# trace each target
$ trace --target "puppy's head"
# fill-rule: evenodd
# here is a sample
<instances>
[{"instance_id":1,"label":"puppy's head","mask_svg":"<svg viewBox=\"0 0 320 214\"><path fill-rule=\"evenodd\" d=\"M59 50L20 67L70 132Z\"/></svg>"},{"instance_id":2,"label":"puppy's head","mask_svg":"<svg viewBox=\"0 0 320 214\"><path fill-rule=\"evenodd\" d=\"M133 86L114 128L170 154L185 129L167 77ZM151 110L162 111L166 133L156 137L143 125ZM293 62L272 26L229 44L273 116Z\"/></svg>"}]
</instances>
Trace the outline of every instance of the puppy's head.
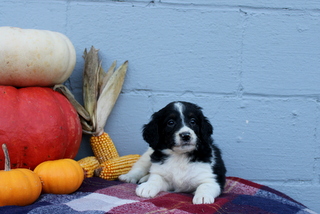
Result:
<instances>
[{"instance_id":1,"label":"puppy's head","mask_svg":"<svg viewBox=\"0 0 320 214\"><path fill-rule=\"evenodd\" d=\"M161 150L168 149L178 153L186 153L195 150L201 142L207 142L211 137L213 130L212 126L202 112L201 108L194 104L187 102L173 102L170 103L162 109L152 115L150 122L143 127L143 139L155 150Z\"/></svg>"}]
</instances>

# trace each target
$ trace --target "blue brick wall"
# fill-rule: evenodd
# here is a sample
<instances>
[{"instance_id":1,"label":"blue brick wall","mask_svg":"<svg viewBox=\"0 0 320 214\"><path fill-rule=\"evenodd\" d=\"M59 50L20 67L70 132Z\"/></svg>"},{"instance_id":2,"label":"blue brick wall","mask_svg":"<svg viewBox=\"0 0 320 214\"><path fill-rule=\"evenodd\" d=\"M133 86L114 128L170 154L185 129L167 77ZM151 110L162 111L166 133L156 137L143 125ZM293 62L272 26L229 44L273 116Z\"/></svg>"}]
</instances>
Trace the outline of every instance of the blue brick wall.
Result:
<instances>
[{"instance_id":1,"label":"blue brick wall","mask_svg":"<svg viewBox=\"0 0 320 214\"><path fill-rule=\"evenodd\" d=\"M229 176L237 176L267 185L285 193L320 213L320 70L320 4L317 0L305 1L259 1L248 0L240 2L235 0L223 1L196 0L121 1L101 0L97 1L73 0L24 1L4 0L0 4L0 22L2 26L11 26L52 30L66 34L72 40L77 52L77 64L72 76L66 83L81 103L82 91L83 50L93 45L100 50L103 66L106 70L115 59L119 64L129 59L129 67L123 90L105 128L115 142L120 154L142 153L147 147L141 136L141 126L148 121L151 114L172 100L183 100L199 103L215 128L214 137L216 142L222 149ZM77 159L92 154L88 141L88 135L84 137Z\"/></svg>"}]
</instances>

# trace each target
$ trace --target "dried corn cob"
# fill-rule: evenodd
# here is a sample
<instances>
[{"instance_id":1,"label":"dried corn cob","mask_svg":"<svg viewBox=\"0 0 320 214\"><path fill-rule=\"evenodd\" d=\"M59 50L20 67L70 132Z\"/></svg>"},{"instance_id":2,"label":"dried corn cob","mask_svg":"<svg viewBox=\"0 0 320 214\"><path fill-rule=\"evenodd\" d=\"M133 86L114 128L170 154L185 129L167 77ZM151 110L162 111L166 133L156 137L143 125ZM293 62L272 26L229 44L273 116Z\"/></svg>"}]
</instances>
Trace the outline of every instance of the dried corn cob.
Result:
<instances>
[{"instance_id":1,"label":"dried corn cob","mask_svg":"<svg viewBox=\"0 0 320 214\"><path fill-rule=\"evenodd\" d=\"M95 170L95 174L100 177L107 180L113 180L117 179L120 175L128 173L134 164L140 157L140 155L136 154L132 154L130 155L122 156L120 157L108 160L103 163Z\"/></svg>"},{"instance_id":2,"label":"dried corn cob","mask_svg":"<svg viewBox=\"0 0 320 214\"><path fill-rule=\"evenodd\" d=\"M99 167L100 164L98 160L95 156L90 156L83 158L79 160L78 161L78 162L85 172L85 176L88 177L93 177L94 173L94 170Z\"/></svg>"},{"instance_id":3,"label":"dried corn cob","mask_svg":"<svg viewBox=\"0 0 320 214\"><path fill-rule=\"evenodd\" d=\"M83 84L83 96L84 106L78 103L70 91L63 85L59 85L53 88L66 96L75 107L79 115L81 120L83 133L92 135L90 142L93 152L100 164L109 159L119 157L118 153L115 146L107 133L104 133L104 128L107 120L112 110L121 91L128 66L128 61L125 61L121 66L116 69L116 60L106 73L101 66L101 62L98 55L98 49L96 49L92 46L89 52L85 49L84 53L85 65L84 63Z\"/></svg>"},{"instance_id":4,"label":"dried corn cob","mask_svg":"<svg viewBox=\"0 0 320 214\"><path fill-rule=\"evenodd\" d=\"M100 164L110 159L116 158L120 156L119 155L113 142L109 135L105 132L104 131L101 135L97 136L91 136L90 139L91 147L95 156L98 160Z\"/></svg>"}]
</instances>

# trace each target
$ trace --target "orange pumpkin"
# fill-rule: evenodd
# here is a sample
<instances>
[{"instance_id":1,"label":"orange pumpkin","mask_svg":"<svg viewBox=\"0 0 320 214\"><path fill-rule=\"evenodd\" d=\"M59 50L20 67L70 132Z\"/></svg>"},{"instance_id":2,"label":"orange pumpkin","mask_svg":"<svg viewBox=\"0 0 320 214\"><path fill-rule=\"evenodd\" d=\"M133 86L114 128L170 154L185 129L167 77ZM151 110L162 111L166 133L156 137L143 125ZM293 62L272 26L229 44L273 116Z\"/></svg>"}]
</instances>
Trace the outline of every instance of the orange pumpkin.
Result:
<instances>
[{"instance_id":1,"label":"orange pumpkin","mask_svg":"<svg viewBox=\"0 0 320 214\"><path fill-rule=\"evenodd\" d=\"M43 162L36 167L34 171L40 178L42 182L43 188L43 193L63 194L67 194L71 193L75 191L79 188L82 183L84 179L84 172L82 168L78 162L72 159L62 159L58 160L48 161Z\"/></svg>"},{"instance_id":2,"label":"orange pumpkin","mask_svg":"<svg viewBox=\"0 0 320 214\"><path fill-rule=\"evenodd\" d=\"M50 88L44 87L35 87L17 88L10 86L0 86L0 143L6 143L11 155L11 168L25 168L33 170L39 164L48 160L54 160L66 158L74 158L78 152L80 146L82 135L82 129L80 120L76 111L70 102L64 96ZM2 169L4 157L0 153L0 169Z\"/></svg>"},{"instance_id":3,"label":"orange pumpkin","mask_svg":"<svg viewBox=\"0 0 320 214\"><path fill-rule=\"evenodd\" d=\"M28 169L20 168L10 170L10 161L8 152L5 144L3 144L2 147L5 154L5 170L0 170L0 206L13 205L23 206L31 204L38 199L41 193L42 187L41 181L37 175L32 171Z\"/></svg>"}]
</instances>

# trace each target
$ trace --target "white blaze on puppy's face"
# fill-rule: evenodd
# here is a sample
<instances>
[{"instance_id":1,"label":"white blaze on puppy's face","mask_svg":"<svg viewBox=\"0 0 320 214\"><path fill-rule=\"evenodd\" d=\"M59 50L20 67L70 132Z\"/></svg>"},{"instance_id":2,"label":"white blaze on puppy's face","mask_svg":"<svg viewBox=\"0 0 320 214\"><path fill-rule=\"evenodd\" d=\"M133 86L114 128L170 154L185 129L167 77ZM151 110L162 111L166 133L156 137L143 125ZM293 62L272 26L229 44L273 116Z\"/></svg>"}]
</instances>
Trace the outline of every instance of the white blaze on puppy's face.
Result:
<instances>
[{"instance_id":1,"label":"white blaze on puppy's face","mask_svg":"<svg viewBox=\"0 0 320 214\"><path fill-rule=\"evenodd\" d=\"M185 117L183 111L184 111L184 107L182 103L177 102L175 105L176 110L179 112L181 120L182 126L179 130L174 133L174 137L175 145L172 149L176 152L181 153L189 152L195 149L196 143L197 141L197 137L194 131L185 124Z\"/></svg>"},{"instance_id":2,"label":"white blaze on puppy's face","mask_svg":"<svg viewBox=\"0 0 320 214\"><path fill-rule=\"evenodd\" d=\"M174 105L176 109L180 114L180 117L182 121L182 126L185 126L185 121L184 123L185 118L183 113L184 109L184 107L182 103L178 102L177 101Z\"/></svg>"}]
</instances>

